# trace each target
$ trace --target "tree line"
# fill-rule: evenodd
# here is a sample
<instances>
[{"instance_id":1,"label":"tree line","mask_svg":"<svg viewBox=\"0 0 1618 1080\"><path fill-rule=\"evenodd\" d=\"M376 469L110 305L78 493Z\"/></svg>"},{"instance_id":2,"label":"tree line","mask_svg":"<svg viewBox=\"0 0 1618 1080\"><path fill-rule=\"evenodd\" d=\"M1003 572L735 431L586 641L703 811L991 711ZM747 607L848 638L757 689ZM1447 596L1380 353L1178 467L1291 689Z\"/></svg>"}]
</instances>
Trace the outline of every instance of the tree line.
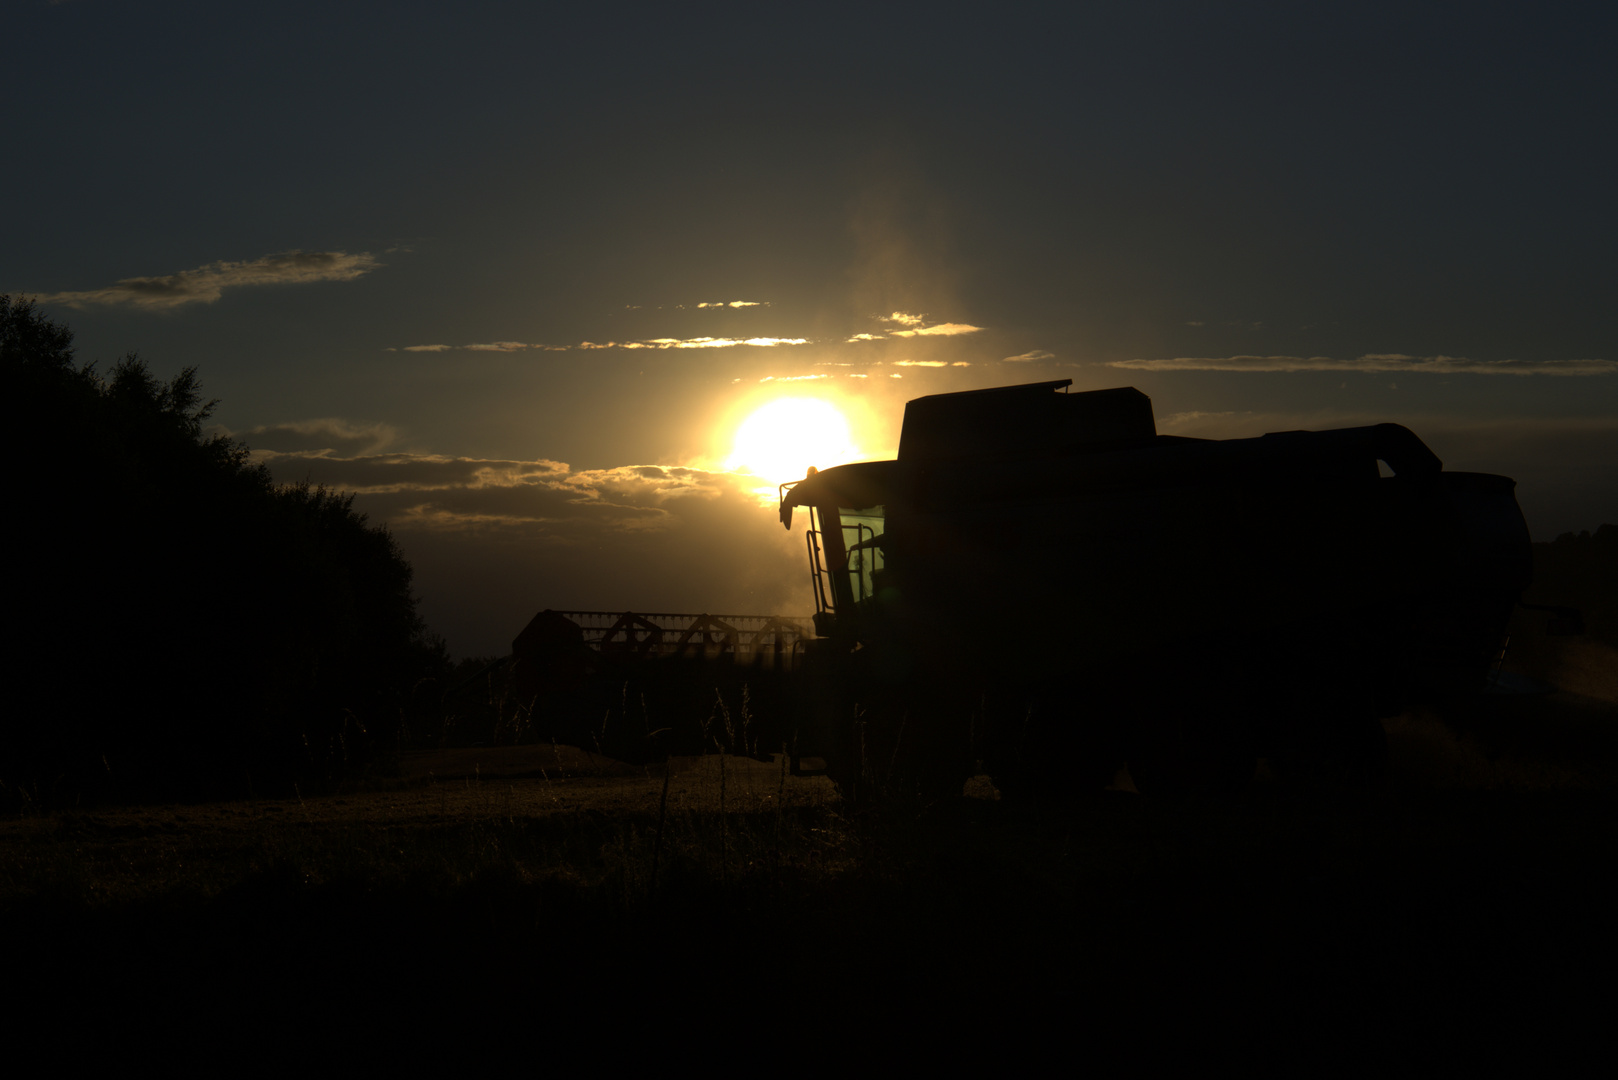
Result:
<instances>
[{"instance_id":1,"label":"tree line","mask_svg":"<svg viewBox=\"0 0 1618 1080\"><path fill-rule=\"evenodd\" d=\"M164 383L132 352L104 372L76 361L71 330L47 318L27 299L0 295L0 368L9 387L3 437L14 490L11 515L10 703L0 733L0 780L8 800L120 797L200 797L319 788L363 768L393 747L416 688L447 670L448 655L417 614L410 566L392 535L353 509L353 496L306 484L277 484L243 442L204 430L216 402L204 398L195 367Z\"/></svg>"}]
</instances>

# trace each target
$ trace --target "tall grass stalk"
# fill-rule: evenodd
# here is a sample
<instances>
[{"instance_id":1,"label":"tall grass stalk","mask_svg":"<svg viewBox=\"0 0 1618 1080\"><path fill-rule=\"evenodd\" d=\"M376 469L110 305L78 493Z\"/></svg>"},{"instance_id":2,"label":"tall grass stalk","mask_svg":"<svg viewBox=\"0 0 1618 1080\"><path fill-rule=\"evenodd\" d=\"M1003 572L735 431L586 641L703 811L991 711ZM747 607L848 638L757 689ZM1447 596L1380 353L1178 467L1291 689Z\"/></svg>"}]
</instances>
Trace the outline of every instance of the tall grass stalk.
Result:
<instances>
[{"instance_id":1,"label":"tall grass stalk","mask_svg":"<svg viewBox=\"0 0 1618 1080\"><path fill-rule=\"evenodd\" d=\"M659 870L667 812L668 794L672 769L672 760L665 756L665 772L659 806L657 826L649 886L649 898L655 905Z\"/></svg>"},{"instance_id":2,"label":"tall grass stalk","mask_svg":"<svg viewBox=\"0 0 1618 1080\"><path fill-rule=\"evenodd\" d=\"M719 811L721 831L721 882L722 888L728 885L728 827L726 801L726 766L725 755L722 750L719 757L720 786L719 795Z\"/></svg>"},{"instance_id":3,"label":"tall grass stalk","mask_svg":"<svg viewBox=\"0 0 1618 1080\"><path fill-rule=\"evenodd\" d=\"M786 781L788 770L787 744L783 741L781 748L780 759L779 781L776 806L772 868L778 884L782 859L782 835L784 820L784 812Z\"/></svg>"}]
</instances>

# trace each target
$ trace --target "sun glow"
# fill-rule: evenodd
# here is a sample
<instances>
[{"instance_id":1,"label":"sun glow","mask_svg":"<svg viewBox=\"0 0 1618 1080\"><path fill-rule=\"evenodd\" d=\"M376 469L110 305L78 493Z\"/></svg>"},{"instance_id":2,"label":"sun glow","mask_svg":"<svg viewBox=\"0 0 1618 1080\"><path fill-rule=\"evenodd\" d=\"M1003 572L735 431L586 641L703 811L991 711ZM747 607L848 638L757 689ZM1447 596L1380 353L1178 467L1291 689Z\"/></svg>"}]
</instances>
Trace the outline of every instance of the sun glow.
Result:
<instances>
[{"instance_id":1,"label":"sun glow","mask_svg":"<svg viewBox=\"0 0 1618 1080\"><path fill-rule=\"evenodd\" d=\"M726 462L727 468L751 473L774 484L803 478L810 464L822 468L861 459L861 450L853 443L848 420L840 410L829 402L818 398L793 397L775 399L754 410L736 429L731 455Z\"/></svg>"}]
</instances>

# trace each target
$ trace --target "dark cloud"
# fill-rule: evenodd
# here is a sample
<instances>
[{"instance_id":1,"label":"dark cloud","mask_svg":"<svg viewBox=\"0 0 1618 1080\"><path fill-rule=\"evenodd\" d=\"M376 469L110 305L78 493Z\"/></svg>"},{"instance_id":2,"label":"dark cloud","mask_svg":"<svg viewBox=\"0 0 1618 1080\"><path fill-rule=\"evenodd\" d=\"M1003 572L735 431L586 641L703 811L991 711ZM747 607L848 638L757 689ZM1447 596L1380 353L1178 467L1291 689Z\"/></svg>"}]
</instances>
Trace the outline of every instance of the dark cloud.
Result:
<instances>
[{"instance_id":1,"label":"dark cloud","mask_svg":"<svg viewBox=\"0 0 1618 1080\"><path fill-rule=\"evenodd\" d=\"M282 452L266 448L255 452L255 457L267 464L279 480L298 480L306 478L315 483L363 493L427 493L461 489L496 489L551 482L568 475L568 465L548 460L520 461L404 453L345 456L330 446Z\"/></svg>"},{"instance_id":2,"label":"dark cloud","mask_svg":"<svg viewBox=\"0 0 1618 1080\"><path fill-rule=\"evenodd\" d=\"M1618 523L1618 472L1611 467L1618 458L1618 418L1508 419L1488 422L1450 416L1407 422L1444 460L1446 469L1498 473L1517 480L1516 496L1535 539L1547 541L1564 532L1592 529L1605 522Z\"/></svg>"},{"instance_id":3,"label":"dark cloud","mask_svg":"<svg viewBox=\"0 0 1618 1080\"><path fill-rule=\"evenodd\" d=\"M1563 532L1592 529L1604 522L1618 522L1618 476L1609 463L1618 460L1618 418L1503 418L1486 420L1434 413L1396 415L1338 412L1285 413L1228 411L1174 413L1158 419L1160 433L1208 438L1244 438L1274 431L1335 429L1395 420L1414 431L1442 460L1447 470L1493 473L1516 479L1516 496L1536 540L1549 540Z\"/></svg>"},{"instance_id":4,"label":"dark cloud","mask_svg":"<svg viewBox=\"0 0 1618 1080\"><path fill-rule=\"evenodd\" d=\"M163 276L126 278L101 289L53 293L36 297L40 303L64 305L78 309L96 305L125 306L150 310L167 310L197 303L212 303L220 299L225 289L252 286L354 280L382 265L371 253L309 252L295 250L248 261L233 262L223 261Z\"/></svg>"},{"instance_id":5,"label":"dark cloud","mask_svg":"<svg viewBox=\"0 0 1618 1080\"><path fill-rule=\"evenodd\" d=\"M426 491L408 489L367 494L366 503L398 529L425 529L481 536L495 530L515 530L536 537L543 536L564 541L581 529L586 536L600 530L656 527L667 514L661 506L644 504L595 491L562 485L538 483L531 484L452 487Z\"/></svg>"},{"instance_id":6,"label":"dark cloud","mask_svg":"<svg viewBox=\"0 0 1618 1080\"><path fill-rule=\"evenodd\" d=\"M1425 357L1391 354L1367 354L1351 360L1336 360L1330 357L1270 356L1241 355L1217 358L1130 359L1109 362L1107 366L1124 369L1156 371L1296 372L1317 371L1348 371L1402 374L1452 374L1590 376L1618 373L1618 362L1602 359L1580 359L1528 361L1515 359L1484 361L1441 355Z\"/></svg>"},{"instance_id":7,"label":"dark cloud","mask_svg":"<svg viewBox=\"0 0 1618 1080\"><path fill-rule=\"evenodd\" d=\"M281 481L309 480L357 493L356 507L389 525L415 567L425 616L458 653L501 653L534 612L543 608L802 614L813 605L805 580L801 532L787 535L753 488L757 478L680 466L637 465L602 469L578 469L550 460L512 461L397 453L347 456L327 447L257 454ZM269 430L313 430L313 422Z\"/></svg>"},{"instance_id":8,"label":"dark cloud","mask_svg":"<svg viewBox=\"0 0 1618 1080\"><path fill-rule=\"evenodd\" d=\"M345 456L376 454L391 444L397 436L396 430L389 425L378 423L362 424L338 418L319 418L310 420L258 426L244 431L236 432L220 429L223 434L234 436L263 455L309 452Z\"/></svg>"}]
</instances>

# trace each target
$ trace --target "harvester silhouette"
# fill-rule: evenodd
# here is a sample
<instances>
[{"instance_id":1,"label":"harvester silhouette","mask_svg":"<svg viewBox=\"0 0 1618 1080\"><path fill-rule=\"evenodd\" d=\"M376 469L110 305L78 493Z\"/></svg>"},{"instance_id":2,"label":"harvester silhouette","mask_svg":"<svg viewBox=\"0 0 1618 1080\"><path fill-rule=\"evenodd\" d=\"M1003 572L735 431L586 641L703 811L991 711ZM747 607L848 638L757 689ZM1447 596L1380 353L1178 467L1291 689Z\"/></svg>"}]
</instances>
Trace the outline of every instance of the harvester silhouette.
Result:
<instances>
[{"instance_id":1,"label":"harvester silhouette","mask_svg":"<svg viewBox=\"0 0 1618 1080\"><path fill-rule=\"evenodd\" d=\"M1508 477L1448 471L1415 434L1396 424L1217 441L1157 435L1150 400L1132 387L1069 394L1064 380L918 398L907 404L897 459L831 467L781 488L779 519L790 529L796 508L808 509L807 546L815 611L810 622L716 617L542 613L514 646L519 685L538 699L567 683L577 694L607 671L653 670L648 660L703 657L705 665L665 665L666 671L724 668L733 680L768 686L773 715L756 708L753 748L786 748L796 770L824 769L846 792L872 785L959 793L965 778L984 770L1005 790L1060 790L1101 785L1125 763L1140 791L1182 795L1228 790L1250 779L1261 756L1279 768L1347 780L1374 778L1386 751L1379 719L1421 702L1440 706L1481 691L1503 648L1507 620L1530 576L1530 538ZM647 690L621 682L622 700Z\"/></svg>"}]
</instances>

